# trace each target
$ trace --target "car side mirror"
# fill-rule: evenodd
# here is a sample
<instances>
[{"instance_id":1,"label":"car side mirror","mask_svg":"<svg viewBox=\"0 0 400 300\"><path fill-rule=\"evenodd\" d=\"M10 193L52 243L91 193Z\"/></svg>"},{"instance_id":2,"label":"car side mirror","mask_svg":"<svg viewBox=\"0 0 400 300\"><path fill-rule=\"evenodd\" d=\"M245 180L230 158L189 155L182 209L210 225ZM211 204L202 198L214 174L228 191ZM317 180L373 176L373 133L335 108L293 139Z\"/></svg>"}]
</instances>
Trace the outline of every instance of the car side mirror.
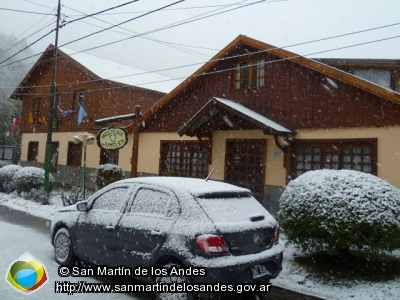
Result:
<instances>
[{"instance_id":1,"label":"car side mirror","mask_svg":"<svg viewBox=\"0 0 400 300\"><path fill-rule=\"evenodd\" d=\"M80 211L87 211L87 202L84 201L82 202L77 203L77 209Z\"/></svg>"}]
</instances>

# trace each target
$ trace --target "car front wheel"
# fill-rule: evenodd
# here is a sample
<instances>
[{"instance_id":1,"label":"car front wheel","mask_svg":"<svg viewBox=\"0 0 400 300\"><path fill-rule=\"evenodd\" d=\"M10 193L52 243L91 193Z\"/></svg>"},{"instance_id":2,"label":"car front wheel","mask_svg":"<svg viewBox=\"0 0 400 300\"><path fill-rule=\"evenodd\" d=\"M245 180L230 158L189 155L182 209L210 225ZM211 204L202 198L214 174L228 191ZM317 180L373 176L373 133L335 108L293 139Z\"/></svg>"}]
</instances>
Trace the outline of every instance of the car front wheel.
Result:
<instances>
[{"instance_id":1,"label":"car front wheel","mask_svg":"<svg viewBox=\"0 0 400 300\"><path fill-rule=\"evenodd\" d=\"M54 252L56 261L61 265L70 265L74 263L75 257L73 251L72 242L71 237L69 231L65 228L60 228L56 233L54 237Z\"/></svg>"},{"instance_id":2,"label":"car front wheel","mask_svg":"<svg viewBox=\"0 0 400 300\"><path fill-rule=\"evenodd\" d=\"M156 293L156 298L159 300L175 299L178 300L197 300L198 298L196 293ZM181 283L186 282L190 283L192 282L190 278L189 277L171 276L158 276L160 277L156 277L156 283L163 283L170 284L175 282L177 283ZM168 263L164 265L161 267L170 269L172 266L181 267L182 267L182 265L175 263Z\"/></svg>"}]
</instances>

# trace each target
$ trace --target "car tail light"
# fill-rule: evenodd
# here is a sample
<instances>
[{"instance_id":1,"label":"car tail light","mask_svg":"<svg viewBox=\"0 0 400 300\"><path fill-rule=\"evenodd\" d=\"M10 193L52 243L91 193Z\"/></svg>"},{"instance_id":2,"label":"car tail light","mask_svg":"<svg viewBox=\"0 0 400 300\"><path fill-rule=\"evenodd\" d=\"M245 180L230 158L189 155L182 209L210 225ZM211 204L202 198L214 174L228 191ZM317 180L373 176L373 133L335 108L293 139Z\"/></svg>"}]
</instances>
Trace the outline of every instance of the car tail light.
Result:
<instances>
[{"instance_id":1,"label":"car tail light","mask_svg":"<svg viewBox=\"0 0 400 300\"><path fill-rule=\"evenodd\" d=\"M225 242L223 238L223 237L215 235L201 235L196 237L196 241L199 247L203 252L208 253L225 253L229 251L228 247Z\"/></svg>"},{"instance_id":2,"label":"car tail light","mask_svg":"<svg viewBox=\"0 0 400 300\"><path fill-rule=\"evenodd\" d=\"M275 244L279 242L280 229L278 225L275 229L274 235L272 240L273 244Z\"/></svg>"}]
</instances>

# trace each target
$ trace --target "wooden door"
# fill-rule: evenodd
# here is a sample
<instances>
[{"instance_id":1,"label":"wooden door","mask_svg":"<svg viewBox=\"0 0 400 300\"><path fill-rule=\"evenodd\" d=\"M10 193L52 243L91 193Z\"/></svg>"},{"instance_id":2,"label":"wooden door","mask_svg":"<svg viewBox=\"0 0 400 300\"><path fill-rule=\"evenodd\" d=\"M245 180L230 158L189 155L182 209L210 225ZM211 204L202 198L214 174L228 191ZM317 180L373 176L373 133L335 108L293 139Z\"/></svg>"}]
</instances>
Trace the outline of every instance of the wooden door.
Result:
<instances>
[{"instance_id":1,"label":"wooden door","mask_svg":"<svg viewBox=\"0 0 400 300\"><path fill-rule=\"evenodd\" d=\"M262 202L264 197L265 171L265 163L266 143L266 139L248 140L227 140L226 150L225 181L232 184L250 189L256 199Z\"/></svg>"}]
</instances>

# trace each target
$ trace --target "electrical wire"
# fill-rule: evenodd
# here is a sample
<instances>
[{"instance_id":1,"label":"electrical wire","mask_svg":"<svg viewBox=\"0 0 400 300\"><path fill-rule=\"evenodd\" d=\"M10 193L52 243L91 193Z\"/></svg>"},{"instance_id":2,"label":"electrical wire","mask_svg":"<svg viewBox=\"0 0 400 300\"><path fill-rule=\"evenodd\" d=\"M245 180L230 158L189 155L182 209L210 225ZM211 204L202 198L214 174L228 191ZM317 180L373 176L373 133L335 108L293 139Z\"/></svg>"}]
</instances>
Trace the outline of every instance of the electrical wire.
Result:
<instances>
[{"instance_id":1,"label":"electrical wire","mask_svg":"<svg viewBox=\"0 0 400 300\"><path fill-rule=\"evenodd\" d=\"M31 46L35 44L44 38L49 35L54 31L56 30L54 29L53 29L50 31L49 32L38 39L34 41L34 42L29 45L28 45L21 50L12 55L6 59L0 62L0 65L14 57L25 50Z\"/></svg>"},{"instance_id":2,"label":"electrical wire","mask_svg":"<svg viewBox=\"0 0 400 300\"><path fill-rule=\"evenodd\" d=\"M257 4L265 1L266 0L261 0L259 1L237 7L232 9L217 13L207 16L203 16L202 18L192 19L196 17L193 17L180 22L178 22L165 26L136 35L126 38L115 41L86 49L79 52L84 52L88 51L93 50L107 46L122 42L135 38L149 34L165 30L171 28L179 26L196 21L211 17L212 16L218 15L223 13L241 8L251 5ZM244 0L243 2L244 2L248 0Z\"/></svg>"},{"instance_id":3,"label":"electrical wire","mask_svg":"<svg viewBox=\"0 0 400 300\"><path fill-rule=\"evenodd\" d=\"M0 8L0 10L10 11L24 13L32 14L43 15L47 15L46 13L34 12L30 11L16 10L14 9Z\"/></svg>"},{"instance_id":4,"label":"electrical wire","mask_svg":"<svg viewBox=\"0 0 400 300\"><path fill-rule=\"evenodd\" d=\"M140 37L140 38L152 41L177 50L190 54L197 56L207 57L209 57L205 55L200 53L186 48L194 48L208 50L218 51L218 49L214 49L203 47L199 47L188 45L169 42L153 38L147 37ZM127 32L115 31L117 30L110 30L113 32L131 36L131 34L138 34L138 33L123 27L119 26L116 26ZM107 24L110 25L115 25L111 23L103 20L97 17L93 17L94 19ZM87 15L86 14L82 12L72 8L62 5L64 7L71 10L79 13L83 15ZM86 24L100 28L105 28L103 27L82 21Z\"/></svg>"},{"instance_id":5,"label":"electrical wire","mask_svg":"<svg viewBox=\"0 0 400 300\"><path fill-rule=\"evenodd\" d=\"M130 1L117 6L112 7L95 13L81 17L82 18L75 19L65 23L63 26L70 24L74 22L79 21L83 19L85 19L89 17L100 14L104 12L119 8L138 1L140 0L132 0L134 1ZM181 0L183 1L185 0Z\"/></svg>"},{"instance_id":6,"label":"electrical wire","mask_svg":"<svg viewBox=\"0 0 400 300\"><path fill-rule=\"evenodd\" d=\"M52 32L56 30L54 29L48 33L27 46L13 55L4 60L0 62L0 65L14 57L31 46L35 44L45 37L52 33ZM134 1L130 1L117 6L112 7L90 15L79 19L74 20L70 22L69 23L89 17L103 12L122 7L123 6L139 1L140 0L132 0ZM24 59L28 59L42 54L43 53L38 53L40 54L33 55L26 58ZM13 64L21 61L22 60L17 60L10 64ZM61 27L67 25L63 23ZM9 63L8 65L2 66L4 67L10 65ZM38 3L30 2L36 4ZM1 65L0 68L2 67ZM185 0L181 0L183 1Z\"/></svg>"},{"instance_id":7,"label":"electrical wire","mask_svg":"<svg viewBox=\"0 0 400 300\"><path fill-rule=\"evenodd\" d=\"M184 20L184 22L179 22L153 30L144 33L120 40L105 44L94 47L80 51L81 52L92 50L110 45L120 42L124 41L141 36L151 33L157 32L163 30L189 23L216 15L241 8L251 5L257 4L263 2L265 2L265 0L261 0L259 1L243 5L232 9L217 13L208 16L204 16L201 18L193 19L193 18L199 17L197 16ZM0 68L3 67L9 66L9 65L17 63L23 60L23 59L15 61L6 65L2 66L1 65L1 64L10 59L8 59L1 62L0 63ZM30 56L26 59L41 55L41 54L42 53L31 56ZM62 47L71 43L72 42L68 42L68 43L62 45L59 47ZM93 14L86 17L79 18L82 19L86 18L93 15L95 14ZM244 0L244 1L237 2L239 3L246 2L248 0ZM178 3L183 1L185 0L181 0L177 2L175 3ZM78 40L72 41L74 42L80 40L79 38ZM229 5L232 6L233 4ZM144 14L147 15L148 13Z\"/></svg>"},{"instance_id":8,"label":"electrical wire","mask_svg":"<svg viewBox=\"0 0 400 300\"><path fill-rule=\"evenodd\" d=\"M158 29L150 31L151 32L144 33L134 36L121 40L91 48L81 51L79 52L83 52L96 49L102 47L129 39L145 35L146 34L155 32L177 26L196 21L205 18L223 13L229 11L255 4L262 2L265 2L265 0L259 0L261 1L254 2L249 4L243 5L239 7L228 10L211 15L200 18L194 19L193 18L199 17L197 16L184 20L186 22L182 23L178 22L177 23L162 27L162 29ZM3 67L9 66L9 65L17 63L23 60L22 58L22 60L18 60L3 66L0 66L0 68ZM42 53L30 56L26 59L41 55L41 54ZM238 4L243 3L241 2L245 2L248 0L244 0L237 3ZM62 47L69 44L70 42L60 46L61 47ZM0 61L0 65L4 62L8 60L8 59L1 62ZM175 3L178 3L183 1L185 0L181 0L177 2ZM87 17L83 17L79 19L83 19ZM232 6L234 4L232 4L228 6ZM88 17L93 15L95 14L93 14L88 16ZM148 13L144 14L147 15ZM205 14L200 15L201 16Z\"/></svg>"},{"instance_id":9,"label":"electrical wire","mask_svg":"<svg viewBox=\"0 0 400 300\"><path fill-rule=\"evenodd\" d=\"M278 48L273 48L276 49L283 49L300 45L303 45L316 42L324 41L330 39L342 37L369 31L376 30L399 25L400 23L394 23L392 24L386 25L359 31L333 36L315 40L306 42L299 43ZM193 64L176 67L160 70L154 72L159 72L163 71L176 69L186 67L202 64L205 64L203 63L195 63L197 64ZM359 44L360 45L364 45L369 43L376 42L374 41L370 42L368 42ZM384 40L391 39L399 37L397 36L389 38L385 39L381 39ZM315 54L323 53L328 51L324 51L322 52L316 52ZM357 46L357 45L358 44L350 46L346 47L345 48ZM225 59L229 59L227 58L222 58ZM336 50L338 49L333 49ZM79 53L81 52L76 52Z\"/></svg>"},{"instance_id":10,"label":"electrical wire","mask_svg":"<svg viewBox=\"0 0 400 300\"><path fill-rule=\"evenodd\" d=\"M341 50L364 45L369 44L385 41L393 39L400 38L400 35L379 39L361 43L329 49L306 54L304 55L296 55L285 58L282 58L266 62L263 64L266 65L289 60L296 58L310 56L334 51ZM132 86L138 87L157 83L166 82L174 80L184 80L214 74L233 71L238 69L236 66L231 68L199 74L195 74L178 78L173 78L166 80L154 81L145 83L129 85L122 87L115 87L96 89L86 91L87 93L92 92L107 90L127 88L132 88ZM89 81L79 82L79 84L86 82L100 81L104 81L111 80L124 77L144 75L150 73L154 73L154 71L149 72L145 72L136 74L104 79ZM267 51L259 51L245 54L247 56L254 54L258 54ZM224 60L233 58L238 56L225 57ZM30 94L31 95L40 95L45 96L51 94ZM66 83L64 84L59 84L59 86L64 85L70 85L74 83ZM36 88L41 87L47 87L50 85L44 85L40 86L35 86ZM64 92L63 94L71 94L74 92ZM24 87L18 87L21 88L32 88L29 86ZM163 69L166 70L170 70L175 68ZM16 95L25 95L17 93ZM270 49L269 51L274 49Z\"/></svg>"},{"instance_id":11,"label":"electrical wire","mask_svg":"<svg viewBox=\"0 0 400 300\"><path fill-rule=\"evenodd\" d=\"M224 5L220 4L222 5L211 5L199 6L189 7L173 8L165 9L165 11L175 11L180 10L199 9L209 8L220 7L224 7L228 5ZM110 15L129 14L131 14L144 13L148 11L134 11L130 12L122 12L112 13L100 14L104 16ZM289 0L272 0L270 1L265 1L266 3L275 2L282 2L291 1ZM236 5L241 5L239 4L233 4ZM75 15L70 15L71 17ZM80 16L82 15L78 15L76 16Z\"/></svg>"},{"instance_id":12,"label":"electrical wire","mask_svg":"<svg viewBox=\"0 0 400 300\"><path fill-rule=\"evenodd\" d=\"M8 43L1 47L0 50L4 50L4 51L0 53L0 55L4 55L6 53L10 50L17 46L23 42L24 42L24 39L20 39L21 37L23 35L38 24L39 23L44 20L47 16L46 16L23 32ZM50 21L40 29L39 29L30 35L31 37L37 34L48 27L53 25L53 20ZM4 49L4 48L8 46L8 48ZM18 41L19 38L20 40Z\"/></svg>"},{"instance_id":13,"label":"electrical wire","mask_svg":"<svg viewBox=\"0 0 400 300\"><path fill-rule=\"evenodd\" d=\"M127 23L140 18L159 11L164 9L165 8L175 5L184 1L186 0L180 0L173 3L159 8L152 11L133 18L122 22L107 28L103 29L80 38L74 40L64 44L59 47L63 47L70 44L92 36L97 34L111 29L116 27Z\"/></svg>"}]
</instances>

